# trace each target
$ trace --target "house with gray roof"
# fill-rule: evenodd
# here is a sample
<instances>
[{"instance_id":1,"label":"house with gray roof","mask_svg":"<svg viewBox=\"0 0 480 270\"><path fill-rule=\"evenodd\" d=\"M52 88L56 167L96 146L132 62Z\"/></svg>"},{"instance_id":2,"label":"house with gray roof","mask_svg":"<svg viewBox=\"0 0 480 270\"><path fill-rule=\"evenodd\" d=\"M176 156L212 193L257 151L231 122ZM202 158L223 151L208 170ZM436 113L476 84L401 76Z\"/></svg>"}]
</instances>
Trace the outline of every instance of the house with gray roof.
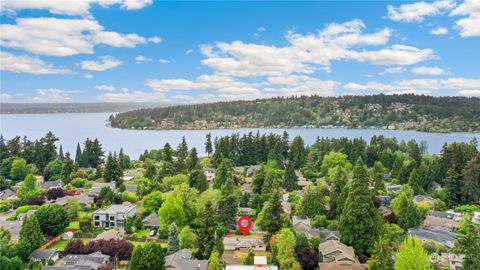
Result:
<instances>
[{"instance_id":1,"label":"house with gray roof","mask_svg":"<svg viewBox=\"0 0 480 270\"><path fill-rule=\"evenodd\" d=\"M0 227L1 227L9 231L10 232L11 240L12 241L18 241L19 239L19 234L21 227L21 222L20 220L16 220L12 221L4 220L0 219Z\"/></svg>"},{"instance_id":2,"label":"house with gray roof","mask_svg":"<svg viewBox=\"0 0 480 270\"><path fill-rule=\"evenodd\" d=\"M136 194L138 187L138 185L136 184L126 184L125 187L125 191Z\"/></svg>"},{"instance_id":3,"label":"house with gray roof","mask_svg":"<svg viewBox=\"0 0 480 270\"><path fill-rule=\"evenodd\" d=\"M56 249L48 249L44 250L38 249L34 251L33 251L30 257L33 261L40 263L43 267L48 265L50 261L54 263L58 260L60 256L60 252Z\"/></svg>"},{"instance_id":4,"label":"house with gray roof","mask_svg":"<svg viewBox=\"0 0 480 270\"><path fill-rule=\"evenodd\" d=\"M320 239L320 243L330 240L333 240L340 241L340 235L339 231L327 230L321 230L319 231Z\"/></svg>"},{"instance_id":5,"label":"house with gray roof","mask_svg":"<svg viewBox=\"0 0 480 270\"><path fill-rule=\"evenodd\" d=\"M449 229L435 227L435 228L418 227L416 228L412 228L408 230L409 234L423 241L431 240L444 245L450 248L455 247L456 241L456 234L448 230Z\"/></svg>"},{"instance_id":6,"label":"house with gray roof","mask_svg":"<svg viewBox=\"0 0 480 270\"><path fill-rule=\"evenodd\" d=\"M311 237L316 237L320 238L320 230L315 228L310 227L310 219L306 216L292 216L292 224L294 229L296 233L305 233L308 239L313 238Z\"/></svg>"},{"instance_id":7,"label":"house with gray roof","mask_svg":"<svg viewBox=\"0 0 480 270\"><path fill-rule=\"evenodd\" d=\"M72 269L72 267L82 267L79 269L97 270L103 265L107 264L109 260L110 256L102 254L100 251L89 254L70 254L64 257L64 269Z\"/></svg>"},{"instance_id":8,"label":"house with gray roof","mask_svg":"<svg viewBox=\"0 0 480 270\"><path fill-rule=\"evenodd\" d=\"M148 229L155 229L159 228L160 224L159 218L158 214L154 213L151 214L143 219L142 221L143 227L147 228Z\"/></svg>"},{"instance_id":9,"label":"house with gray roof","mask_svg":"<svg viewBox=\"0 0 480 270\"><path fill-rule=\"evenodd\" d=\"M0 191L0 200L3 200L10 199L14 200L18 198L14 192L10 189L8 189Z\"/></svg>"},{"instance_id":10,"label":"house with gray roof","mask_svg":"<svg viewBox=\"0 0 480 270\"><path fill-rule=\"evenodd\" d=\"M353 247L345 245L339 241L333 240L329 240L319 244L319 251L322 257L321 261L326 263L329 262L333 262L341 264L350 265L358 263L356 259Z\"/></svg>"},{"instance_id":11,"label":"house with gray roof","mask_svg":"<svg viewBox=\"0 0 480 270\"><path fill-rule=\"evenodd\" d=\"M174 253L165 257L165 269L188 270L208 270L208 260L201 260L195 259L192 255L192 251L189 249L182 249Z\"/></svg>"},{"instance_id":12,"label":"house with gray roof","mask_svg":"<svg viewBox=\"0 0 480 270\"><path fill-rule=\"evenodd\" d=\"M426 202L428 206L432 206L435 200L433 197L421 195L417 195L413 197L413 201L417 203L422 203Z\"/></svg>"},{"instance_id":13,"label":"house with gray roof","mask_svg":"<svg viewBox=\"0 0 480 270\"><path fill-rule=\"evenodd\" d=\"M61 180L58 180L54 181L44 181L40 183L37 184L37 186L45 190L47 190L55 188L62 188L63 186L63 184Z\"/></svg>"},{"instance_id":14,"label":"house with gray roof","mask_svg":"<svg viewBox=\"0 0 480 270\"><path fill-rule=\"evenodd\" d=\"M93 196L95 195L99 195L100 192L102 188L107 187L111 189L111 190L115 192L116 190L116 186L114 182L102 183L94 182L89 190L89 195Z\"/></svg>"}]
</instances>

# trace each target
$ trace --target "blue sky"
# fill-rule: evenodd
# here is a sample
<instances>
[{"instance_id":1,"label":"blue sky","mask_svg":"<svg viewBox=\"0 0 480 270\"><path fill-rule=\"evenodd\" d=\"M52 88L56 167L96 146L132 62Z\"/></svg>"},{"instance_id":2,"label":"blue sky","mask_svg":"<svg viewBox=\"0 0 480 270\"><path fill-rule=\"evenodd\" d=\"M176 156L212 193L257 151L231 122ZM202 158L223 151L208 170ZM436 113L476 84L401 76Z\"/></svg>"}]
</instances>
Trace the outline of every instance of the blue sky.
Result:
<instances>
[{"instance_id":1,"label":"blue sky","mask_svg":"<svg viewBox=\"0 0 480 270\"><path fill-rule=\"evenodd\" d=\"M3 0L1 4L0 44L1 48L1 102L136 102L193 103L293 95L323 95L412 93L436 95L480 96L480 0L455 1L443 0L426 2L370 1L246 2L228 1L224 2L128 0L33 1Z\"/></svg>"}]
</instances>

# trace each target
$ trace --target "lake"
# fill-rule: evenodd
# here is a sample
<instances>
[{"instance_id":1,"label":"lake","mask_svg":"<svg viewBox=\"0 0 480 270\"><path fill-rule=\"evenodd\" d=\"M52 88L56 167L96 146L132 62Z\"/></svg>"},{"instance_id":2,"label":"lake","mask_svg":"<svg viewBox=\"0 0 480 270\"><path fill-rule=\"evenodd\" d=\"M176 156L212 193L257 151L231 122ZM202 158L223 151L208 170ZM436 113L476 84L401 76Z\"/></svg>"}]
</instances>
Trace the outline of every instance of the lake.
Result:
<instances>
[{"instance_id":1,"label":"lake","mask_svg":"<svg viewBox=\"0 0 480 270\"><path fill-rule=\"evenodd\" d=\"M329 129L313 128L267 129L233 129L211 130L167 130L163 131L141 130L129 130L115 129L107 126L107 119L110 113L71 113L67 114L32 114L0 115L0 130L6 140L16 136L26 136L32 140L42 137L50 130L59 138L65 152L69 151L74 156L77 143L83 143L86 138L98 138L106 151L119 151L120 147L133 159L138 159L139 155L146 149L155 149L162 148L167 141L174 147L178 145L184 135L190 148L195 146L199 153L204 153L205 135L210 132L213 138L237 133L243 134L250 132L273 133L282 134L285 129L290 134L290 139L297 135L302 136L306 144L312 144L317 137L346 137L351 138L362 137L368 142L373 135L382 135L407 141L413 139L417 141L425 140L428 144L428 153L439 153L444 143L461 142L468 142L475 137L480 138L480 133L430 133L411 131L379 130L371 129L351 129L333 128Z\"/></svg>"}]
</instances>

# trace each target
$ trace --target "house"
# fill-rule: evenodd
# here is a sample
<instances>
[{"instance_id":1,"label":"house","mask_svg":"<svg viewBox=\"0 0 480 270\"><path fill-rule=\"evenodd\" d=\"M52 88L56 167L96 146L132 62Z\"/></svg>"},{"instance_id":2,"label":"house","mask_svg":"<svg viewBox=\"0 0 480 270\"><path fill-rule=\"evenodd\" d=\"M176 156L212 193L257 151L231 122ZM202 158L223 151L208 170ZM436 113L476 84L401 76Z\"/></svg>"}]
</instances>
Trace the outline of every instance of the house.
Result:
<instances>
[{"instance_id":1,"label":"house","mask_svg":"<svg viewBox=\"0 0 480 270\"><path fill-rule=\"evenodd\" d=\"M0 191L0 200L5 200L9 199L14 200L18 199L18 198L14 192L11 189L8 189Z\"/></svg>"},{"instance_id":2,"label":"house","mask_svg":"<svg viewBox=\"0 0 480 270\"><path fill-rule=\"evenodd\" d=\"M471 221L476 224L480 224L480 212L474 212L472 216Z\"/></svg>"},{"instance_id":3,"label":"house","mask_svg":"<svg viewBox=\"0 0 480 270\"><path fill-rule=\"evenodd\" d=\"M125 235L125 231L121 228L112 228L114 229L107 230L97 235L94 239L95 240L110 240L112 239L117 240L123 240Z\"/></svg>"},{"instance_id":4,"label":"house","mask_svg":"<svg viewBox=\"0 0 480 270\"><path fill-rule=\"evenodd\" d=\"M227 265L225 269L226 270L278 270L278 267L273 265L268 265L267 257L265 256L254 256L254 261L253 265Z\"/></svg>"},{"instance_id":5,"label":"house","mask_svg":"<svg viewBox=\"0 0 480 270\"><path fill-rule=\"evenodd\" d=\"M4 220L0 219L0 227L1 227L9 231L10 233L11 241L18 241L19 239L19 234L21 227L21 222L20 220L16 220L12 221Z\"/></svg>"},{"instance_id":6,"label":"house","mask_svg":"<svg viewBox=\"0 0 480 270\"><path fill-rule=\"evenodd\" d=\"M125 187L125 191L136 194L138 187L138 185L136 184L126 184Z\"/></svg>"},{"instance_id":7,"label":"house","mask_svg":"<svg viewBox=\"0 0 480 270\"><path fill-rule=\"evenodd\" d=\"M188 249L182 249L174 253L165 257L165 269L189 270L208 270L208 260L199 260L195 259L192 255L192 251Z\"/></svg>"},{"instance_id":8,"label":"house","mask_svg":"<svg viewBox=\"0 0 480 270\"><path fill-rule=\"evenodd\" d=\"M75 199L81 204L89 205L94 203L94 202L93 198L84 193L80 193L82 194L70 196L66 196L59 198L56 199L54 203L60 205L64 207L68 207L68 201L71 199Z\"/></svg>"},{"instance_id":9,"label":"house","mask_svg":"<svg viewBox=\"0 0 480 270\"><path fill-rule=\"evenodd\" d=\"M256 238L242 237L224 237L223 239L224 249L233 251L234 250L247 251L251 249L255 251L266 251L266 244L263 240L263 239Z\"/></svg>"},{"instance_id":10,"label":"house","mask_svg":"<svg viewBox=\"0 0 480 270\"><path fill-rule=\"evenodd\" d=\"M57 180L55 181L43 181L42 183L38 183L37 181L37 186L45 190L47 190L55 188L62 188L63 186L63 184L61 180Z\"/></svg>"},{"instance_id":11,"label":"house","mask_svg":"<svg viewBox=\"0 0 480 270\"><path fill-rule=\"evenodd\" d=\"M338 241L334 240L328 240L319 244L319 251L321 254L323 262L334 262L338 264L347 265L352 265L358 263L355 257L355 253L354 252L353 247L347 246Z\"/></svg>"},{"instance_id":12,"label":"house","mask_svg":"<svg viewBox=\"0 0 480 270\"><path fill-rule=\"evenodd\" d=\"M382 207L387 207L389 206L391 201L391 197L387 195L375 195L375 198L378 202L381 208Z\"/></svg>"},{"instance_id":13,"label":"house","mask_svg":"<svg viewBox=\"0 0 480 270\"><path fill-rule=\"evenodd\" d=\"M403 185L392 185L388 183L387 182L386 187L387 193L395 193L399 192L399 191L402 186Z\"/></svg>"},{"instance_id":14,"label":"house","mask_svg":"<svg viewBox=\"0 0 480 270\"><path fill-rule=\"evenodd\" d=\"M321 230L319 231L320 239L320 243L330 240L333 240L340 241L340 235L339 231L325 230Z\"/></svg>"},{"instance_id":15,"label":"house","mask_svg":"<svg viewBox=\"0 0 480 270\"><path fill-rule=\"evenodd\" d=\"M157 214L153 213L143 219L142 222L144 228L149 229L155 229L159 228L160 224L159 217Z\"/></svg>"},{"instance_id":16,"label":"house","mask_svg":"<svg viewBox=\"0 0 480 270\"><path fill-rule=\"evenodd\" d=\"M99 209L93 212L93 225L96 227L118 227L123 228L125 221L128 217L134 217L136 213L136 205L120 205L111 205L104 209Z\"/></svg>"},{"instance_id":17,"label":"house","mask_svg":"<svg viewBox=\"0 0 480 270\"><path fill-rule=\"evenodd\" d=\"M89 191L89 195L93 196L95 195L99 195L100 192L102 188L107 187L114 191L116 190L116 187L114 182L103 183L99 183L95 182L96 183L93 183Z\"/></svg>"},{"instance_id":18,"label":"house","mask_svg":"<svg viewBox=\"0 0 480 270\"><path fill-rule=\"evenodd\" d=\"M97 270L103 265L107 264L109 260L110 256L103 254L99 251L93 253L84 255L85 254L69 254L64 257L64 263L65 269L72 269L72 267L78 268L80 269ZM45 268L45 270L50 270L46 268ZM49 269L52 270L54 269Z\"/></svg>"},{"instance_id":19,"label":"house","mask_svg":"<svg viewBox=\"0 0 480 270\"><path fill-rule=\"evenodd\" d=\"M308 239L309 238L316 237L320 238L320 231L319 229L311 228L310 225L310 219L306 216L292 216L292 224L294 229L296 233L305 233Z\"/></svg>"},{"instance_id":20,"label":"house","mask_svg":"<svg viewBox=\"0 0 480 270\"><path fill-rule=\"evenodd\" d=\"M214 168L208 167L204 167L204 169L203 170L209 184L211 184L213 181L215 177L216 169Z\"/></svg>"},{"instance_id":21,"label":"house","mask_svg":"<svg viewBox=\"0 0 480 270\"><path fill-rule=\"evenodd\" d=\"M447 258L447 262L448 262L447 266L452 270L459 270L462 268L463 260L465 256L464 254L445 253L442 253L441 256L443 258Z\"/></svg>"},{"instance_id":22,"label":"house","mask_svg":"<svg viewBox=\"0 0 480 270\"><path fill-rule=\"evenodd\" d=\"M38 249L34 251L33 251L30 257L33 261L38 262L43 266L45 266L49 265L49 262L55 263L59 258L60 257L60 253L58 250L54 249L48 249L44 250Z\"/></svg>"},{"instance_id":23,"label":"house","mask_svg":"<svg viewBox=\"0 0 480 270\"><path fill-rule=\"evenodd\" d=\"M447 229L435 227L437 228L416 227L418 228L412 228L408 230L410 235L418 238L423 241L431 240L444 245L450 248L454 247L456 243L456 234L452 232Z\"/></svg>"},{"instance_id":24,"label":"house","mask_svg":"<svg viewBox=\"0 0 480 270\"><path fill-rule=\"evenodd\" d=\"M418 204L419 203L425 203L429 206L432 206L435 200L435 199L429 196L419 195L417 195L413 197L413 201Z\"/></svg>"},{"instance_id":25,"label":"house","mask_svg":"<svg viewBox=\"0 0 480 270\"><path fill-rule=\"evenodd\" d=\"M458 216L455 215L455 213L444 212L438 211L430 211L428 215L426 217L423 224L426 227L440 227L445 228L451 230L455 229L459 227Z\"/></svg>"}]
</instances>

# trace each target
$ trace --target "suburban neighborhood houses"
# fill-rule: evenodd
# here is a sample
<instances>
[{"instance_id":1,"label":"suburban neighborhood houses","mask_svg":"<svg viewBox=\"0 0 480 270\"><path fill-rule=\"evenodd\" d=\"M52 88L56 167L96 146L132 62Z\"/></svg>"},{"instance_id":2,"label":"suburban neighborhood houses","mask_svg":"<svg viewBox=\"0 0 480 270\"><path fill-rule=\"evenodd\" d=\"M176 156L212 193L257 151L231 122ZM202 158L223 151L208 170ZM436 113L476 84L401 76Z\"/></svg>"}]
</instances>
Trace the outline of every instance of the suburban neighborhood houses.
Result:
<instances>
[{"instance_id":1,"label":"suburban neighborhood houses","mask_svg":"<svg viewBox=\"0 0 480 270\"><path fill-rule=\"evenodd\" d=\"M469 244L478 241L479 208L475 203L459 204L437 189L431 190L415 178L421 168L410 168L410 175L405 170L415 157L421 160L439 157L419 153L414 141L404 145L386 138L373 138L369 145L390 145L403 155L403 165L389 168L376 161L371 165L365 164L363 152L370 148L360 147L356 159L350 160L349 155L339 151L341 141L322 139L307 149L299 136L289 143L288 134L259 138L257 143L272 140L268 145L282 145L268 150L271 154L248 161L241 147L233 157L227 144L231 137L218 138L216 147L206 142L207 157L199 157L196 149L189 149L184 139L175 150L167 143L162 149L147 151L134 161L120 150L118 154L101 152L101 143L89 140L77 151L78 160L71 159L69 154L51 151L52 160L47 162L43 171L28 172L21 157L4 158L3 166L11 162L11 169L2 180L8 187L1 191L0 236L5 235L1 250L23 250L27 252L1 256L3 263L54 270L157 269L201 270L246 269L321 269L395 269L376 267L379 263L396 267L404 258L401 252L419 252L414 258L439 269L462 269L469 259ZM319 156L307 153L327 144L332 144L320 161L306 161ZM236 221L243 216L252 219L252 225L244 235ZM15 174L19 168L24 171L20 178ZM243 139L255 143L255 136ZM286 149L285 155L281 150L274 155L275 149ZM49 171L58 165L59 171ZM420 251L408 250L418 246ZM445 151L454 151L445 145ZM434 178L438 183L447 181ZM446 183L441 190L449 189ZM48 134L53 143L53 134Z\"/></svg>"}]
</instances>

